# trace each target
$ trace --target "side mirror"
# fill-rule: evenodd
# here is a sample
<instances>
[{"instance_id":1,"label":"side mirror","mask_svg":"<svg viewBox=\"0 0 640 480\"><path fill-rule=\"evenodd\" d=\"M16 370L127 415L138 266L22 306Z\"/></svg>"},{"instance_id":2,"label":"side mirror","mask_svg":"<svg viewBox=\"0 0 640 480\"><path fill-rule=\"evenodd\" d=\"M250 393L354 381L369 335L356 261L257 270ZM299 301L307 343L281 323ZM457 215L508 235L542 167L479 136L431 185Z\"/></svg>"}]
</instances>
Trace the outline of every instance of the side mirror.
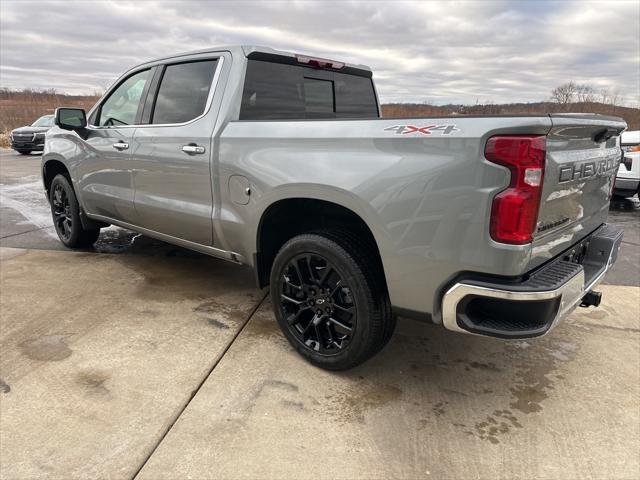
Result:
<instances>
[{"instance_id":1,"label":"side mirror","mask_svg":"<svg viewBox=\"0 0 640 480\"><path fill-rule=\"evenodd\" d=\"M85 113L84 109L74 108L68 108L57 108L55 112L55 124L62 129L76 131L80 130L81 131L85 129L87 125L86 113Z\"/></svg>"}]
</instances>

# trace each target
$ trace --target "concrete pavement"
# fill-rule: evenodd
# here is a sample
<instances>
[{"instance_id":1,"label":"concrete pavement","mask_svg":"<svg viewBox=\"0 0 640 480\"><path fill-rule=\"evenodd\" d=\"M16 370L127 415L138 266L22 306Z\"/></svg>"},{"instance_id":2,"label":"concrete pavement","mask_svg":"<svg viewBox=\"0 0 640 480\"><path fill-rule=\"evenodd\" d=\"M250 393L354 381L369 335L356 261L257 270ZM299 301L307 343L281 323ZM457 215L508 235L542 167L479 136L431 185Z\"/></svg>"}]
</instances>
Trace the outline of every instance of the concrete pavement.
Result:
<instances>
[{"instance_id":1,"label":"concrete pavement","mask_svg":"<svg viewBox=\"0 0 640 480\"><path fill-rule=\"evenodd\" d=\"M1 261L0 283L2 306L0 345L0 376L5 393L0 393L0 475L5 479L45 478L131 478L155 446L160 436L175 419L262 298L262 294L254 289L247 271L212 259L158 256L139 257L31 250Z\"/></svg>"},{"instance_id":2,"label":"concrete pavement","mask_svg":"<svg viewBox=\"0 0 640 480\"><path fill-rule=\"evenodd\" d=\"M606 303L602 310L581 310L549 336L535 341L506 342L458 335L410 321L401 322L388 348L367 364L341 375L315 369L299 358L278 333L268 304L251 320L142 471L140 479L205 478L384 478L552 478L637 478L640 467L639 355L640 321L637 314L640 290L633 287L604 287Z\"/></svg>"}]
</instances>

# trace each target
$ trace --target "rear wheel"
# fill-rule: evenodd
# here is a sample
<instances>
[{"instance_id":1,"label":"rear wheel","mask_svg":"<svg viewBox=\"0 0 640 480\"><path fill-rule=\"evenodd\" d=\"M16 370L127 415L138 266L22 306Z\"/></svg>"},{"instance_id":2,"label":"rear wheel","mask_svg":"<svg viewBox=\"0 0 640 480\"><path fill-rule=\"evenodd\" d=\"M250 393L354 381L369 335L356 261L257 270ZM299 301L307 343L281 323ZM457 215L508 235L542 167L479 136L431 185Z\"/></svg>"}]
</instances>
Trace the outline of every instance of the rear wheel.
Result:
<instances>
[{"instance_id":1,"label":"rear wheel","mask_svg":"<svg viewBox=\"0 0 640 480\"><path fill-rule=\"evenodd\" d=\"M86 247L92 245L98 238L100 230L96 229L85 230L82 226L80 218L80 208L74 191L69 180L65 175L59 174L53 180L50 189L50 201L53 223L59 238L64 245L70 248Z\"/></svg>"},{"instance_id":2,"label":"rear wheel","mask_svg":"<svg viewBox=\"0 0 640 480\"><path fill-rule=\"evenodd\" d=\"M31 150L16 150L19 154L24 155L29 155L31 152Z\"/></svg>"},{"instance_id":3,"label":"rear wheel","mask_svg":"<svg viewBox=\"0 0 640 480\"><path fill-rule=\"evenodd\" d=\"M380 350L390 338L395 323L389 305L388 296L372 258L348 233L328 231L299 235L286 242L277 255L271 273L271 298L279 325L289 341L299 353L313 364L329 370L340 370L353 367L365 361Z\"/></svg>"}]
</instances>

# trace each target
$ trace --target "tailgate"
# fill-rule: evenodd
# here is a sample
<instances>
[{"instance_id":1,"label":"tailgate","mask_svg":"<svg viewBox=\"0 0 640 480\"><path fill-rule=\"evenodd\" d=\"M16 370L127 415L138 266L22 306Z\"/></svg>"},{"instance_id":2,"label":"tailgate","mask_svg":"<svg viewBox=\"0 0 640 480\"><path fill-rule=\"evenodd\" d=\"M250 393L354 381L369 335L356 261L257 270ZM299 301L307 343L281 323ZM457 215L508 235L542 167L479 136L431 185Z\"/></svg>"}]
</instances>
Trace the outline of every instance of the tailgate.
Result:
<instances>
[{"instance_id":1,"label":"tailgate","mask_svg":"<svg viewBox=\"0 0 640 480\"><path fill-rule=\"evenodd\" d=\"M616 171L621 159L620 134L627 124L620 118L583 114L551 114L552 127L547 137L547 150L543 189L530 266L534 267L556 256L604 223L608 214L610 195Z\"/></svg>"}]
</instances>

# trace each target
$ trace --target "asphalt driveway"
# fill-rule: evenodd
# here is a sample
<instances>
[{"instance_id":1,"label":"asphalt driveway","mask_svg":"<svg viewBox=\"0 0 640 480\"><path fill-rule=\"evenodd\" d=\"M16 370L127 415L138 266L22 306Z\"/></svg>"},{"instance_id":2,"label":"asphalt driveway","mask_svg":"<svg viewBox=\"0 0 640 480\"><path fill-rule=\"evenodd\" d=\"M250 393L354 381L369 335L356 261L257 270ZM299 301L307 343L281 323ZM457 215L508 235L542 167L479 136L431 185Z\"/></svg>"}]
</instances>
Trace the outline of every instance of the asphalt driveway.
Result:
<instances>
[{"instance_id":1,"label":"asphalt driveway","mask_svg":"<svg viewBox=\"0 0 640 480\"><path fill-rule=\"evenodd\" d=\"M39 156L24 157L0 150L0 478L199 478L640 478L640 207L636 199L614 202L610 220L626 229L619 261L603 286L603 303L599 309L580 309L543 339L511 342L457 335L433 326L402 319L389 346L371 361L351 371L335 374L312 367L296 355L279 332L264 292L256 290L250 271L114 227L104 231L95 249L77 253L65 249L56 241L38 176Z\"/></svg>"}]
</instances>

